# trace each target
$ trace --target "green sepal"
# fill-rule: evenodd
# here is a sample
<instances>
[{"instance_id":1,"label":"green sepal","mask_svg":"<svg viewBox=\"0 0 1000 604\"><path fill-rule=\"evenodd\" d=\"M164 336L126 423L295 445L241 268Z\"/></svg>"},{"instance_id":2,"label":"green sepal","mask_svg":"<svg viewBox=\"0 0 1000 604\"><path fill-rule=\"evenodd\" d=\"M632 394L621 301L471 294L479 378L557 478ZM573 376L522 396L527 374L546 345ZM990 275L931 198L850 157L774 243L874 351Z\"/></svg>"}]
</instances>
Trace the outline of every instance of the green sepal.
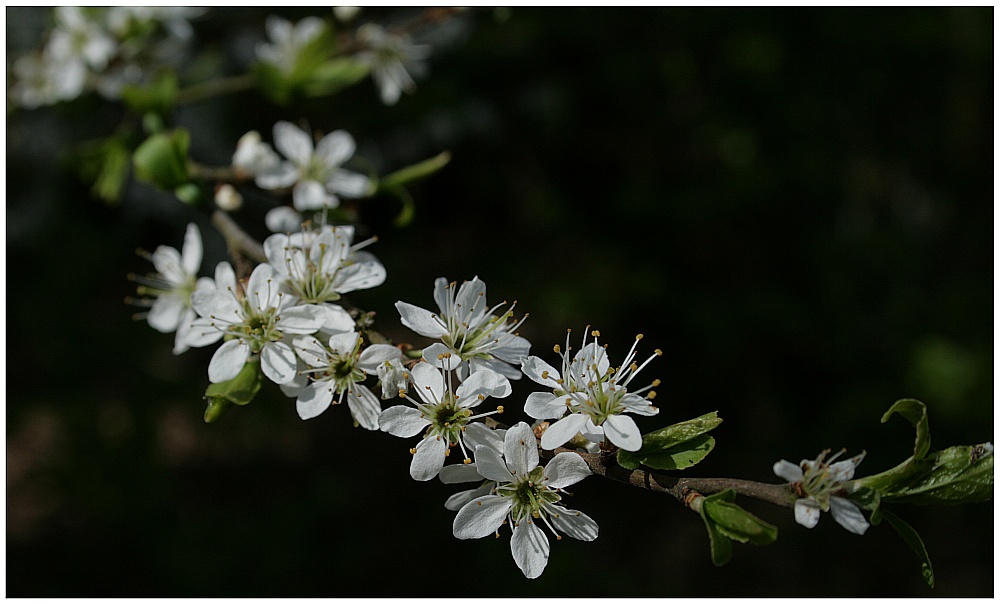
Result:
<instances>
[{"instance_id":1,"label":"green sepal","mask_svg":"<svg viewBox=\"0 0 1000 604\"><path fill-rule=\"evenodd\" d=\"M881 419L881 423L886 423L894 413L898 413L912 423L916 430L916 437L915 441L913 459L920 460L926 455L930 447L929 425L926 405L915 399L902 399L894 403Z\"/></svg>"},{"instance_id":2,"label":"green sepal","mask_svg":"<svg viewBox=\"0 0 1000 604\"><path fill-rule=\"evenodd\" d=\"M232 405L229 401L223 398L208 398L206 408L204 412L204 421L207 423L212 423L218 420Z\"/></svg>"},{"instance_id":3,"label":"green sepal","mask_svg":"<svg viewBox=\"0 0 1000 604\"><path fill-rule=\"evenodd\" d=\"M401 169L387 175L381 179L378 185L378 190L383 191L392 190L398 187L402 187L427 177L440 170L451 161L451 152L445 151L433 157Z\"/></svg>"},{"instance_id":4,"label":"green sepal","mask_svg":"<svg viewBox=\"0 0 1000 604\"><path fill-rule=\"evenodd\" d=\"M177 75L172 71L162 71L149 85L127 85L122 88L122 98L127 107L136 113L142 115L151 112L164 117L170 115L175 104L178 90L178 82Z\"/></svg>"},{"instance_id":5,"label":"green sepal","mask_svg":"<svg viewBox=\"0 0 1000 604\"><path fill-rule=\"evenodd\" d=\"M247 362L236 377L227 381L208 385L205 393L205 397L208 403L205 413L205 421L210 423L219 417L224 410L230 405L247 405L256 395L262 386L263 378L259 363Z\"/></svg>"},{"instance_id":6,"label":"green sepal","mask_svg":"<svg viewBox=\"0 0 1000 604\"><path fill-rule=\"evenodd\" d=\"M366 78L370 72L369 66L350 58L340 57L322 63L312 71L309 78L301 84L302 95L312 97L330 95L354 84Z\"/></svg>"},{"instance_id":7,"label":"green sepal","mask_svg":"<svg viewBox=\"0 0 1000 604\"><path fill-rule=\"evenodd\" d=\"M152 135L139 145L133 156L133 164L137 178L150 183L161 189L172 190L188 182L187 159L190 137L186 129L177 129L171 132L163 132Z\"/></svg>"},{"instance_id":8,"label":"green sepal","mask_svg":"<svg viewBox=\"0 0 1000 604\"><path fill-rule=\"evenodd\" d=\"M705 415L660 429L643 435L641 448L634 452L619 450L617 454L617 461L622 467L632 470L641 465L656 469L667 470L680 470L694 465L706 457L713 450L715 443L714 438L705 434L722 423L722 419L716 416L718 412L714 411Z\"/></svg>"},{"instance_id":9,"label":"green sepal","mask_svg":"<svg viewBox=\"0 0 1000 604\"><path fill-rule=\"evenodd\" d=\"M900 536L909 547L914 551L921 561L921 570L924 580L931 589L935 584L935 579L931 562L928 553L924 544L918 533L907 523L899 517L887 510L882 510L882 514L884 518Z\"/></svg>"},{"instance_id":10,"label":"green sepal","mask_svg":"<svg viewBox=\"0 0 1000 604\"><path fill-rule=\"evenodd\" d=\"M776 541L778 531L777 527L762 520L732 502L736 499L736 492L731 489L706 497L702 502L702 508L701 512L711 518L720 532L730 539L743 543L749 542L758 545L767 545Z\"/></svg>"}]
</instances>

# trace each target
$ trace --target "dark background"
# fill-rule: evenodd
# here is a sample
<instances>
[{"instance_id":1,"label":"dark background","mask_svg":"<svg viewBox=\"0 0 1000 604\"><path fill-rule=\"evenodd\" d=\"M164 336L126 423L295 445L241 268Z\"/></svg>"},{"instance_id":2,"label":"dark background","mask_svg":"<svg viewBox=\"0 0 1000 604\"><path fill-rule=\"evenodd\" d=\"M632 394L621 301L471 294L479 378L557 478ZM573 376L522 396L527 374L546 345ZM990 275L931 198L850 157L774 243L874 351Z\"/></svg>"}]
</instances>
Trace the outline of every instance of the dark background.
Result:
<instances>
[{"instance_id":1,"label":"dark background","mask_svg":"<svg viewBox=\"0 0 1000 604\"><path fill-rule=\"evenodd\" d=\"M430 307L433 278L485 279L490 302L517 299L534 352L555 363L550 346L589 324L600 329L613 361L625 354L636 332L645 334L641 353L659 346L665 354L642 373L660 379L658 417L639 420L644 431L717 410L723 419L714 454L688 474L779 482L770 469L776 460L812 458L824 448L868 451L859 476L890 468L912 452L913 429L899 417L882 426L878 418L898 398L915 397L928 403L934 448L992 441L993 9L529 9L466 12L443 28L428 77L394 107L382 106L368 80L335 97L274 106L251 91L185 107L175 117L192 132L192 157L205 164L225 165L240 134L289 118L323 131L346 128L381 174L448 149L455 158L446 169L415 188L417 220L403 231L390 226L396 201L376 198L359 206L390 277L381 287L351 296L353 303L378 311L381 330L398 341L417 339L397 324L396 299ZM253 403L208 426L201 419L210 347L172 356L170 337L130 319L128 273L152 270L133 250L181 243L186 222L197 221L206 237L205 275L223 256L222 242L201 211L134 181L120 206L104 207L74 175L69 159L74 144L112 132L122 108L88 97L55 107L7 114L7 596L979 596L993 596L993 504L895 509L923 535L937 574L936 590L923 585L917 558L884 523L861 537L845 532L826 514L812 531L795 524L790 511L748 501L746 507L780 527L779 542L765 548L738 545L728 567L712 567L702 521L669 498L593 477L574 486L572 504L598 520L601 533L596 542L554 541L549 566L540 580L526 581L509 556L508 538L456 541L443 502L456 488L408 478L409 442L351 427L346 409L336 408L306 423L272 384ZM228 74L243 70L268 10L214 9L194 23L200 46ZM7 9L8 44L30 44L46 15L29 9ZM234 217L260 237L267 199L246 187L247 206ZM503 420L523 420L514 402L532 390L519 384ZM294 19L328 9L281 12ZM360 21L389 15L369 9Z\"/></svg>"}]
</instances>

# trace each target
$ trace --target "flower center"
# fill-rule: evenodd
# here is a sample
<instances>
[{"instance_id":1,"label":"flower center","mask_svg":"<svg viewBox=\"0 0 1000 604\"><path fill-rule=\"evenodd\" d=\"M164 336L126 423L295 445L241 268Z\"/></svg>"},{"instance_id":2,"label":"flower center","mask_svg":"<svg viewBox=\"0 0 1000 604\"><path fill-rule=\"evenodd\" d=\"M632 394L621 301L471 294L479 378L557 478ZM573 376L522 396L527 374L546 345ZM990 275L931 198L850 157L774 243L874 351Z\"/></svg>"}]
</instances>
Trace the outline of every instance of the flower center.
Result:
<instances>
[{"instance_id":1,"label":"flower center","mask_svg":"<svg viewBox=\"0 0 1000 604\"><path fill-rule=\"evenodd\" d=\"M544 516L546 506L559 502L561 497L557 492L542 484L544 480L544 467L537 467L526 476L515 477L515 482L497 487L497 494L504 497L510 497L512 501L511 516L515 522L519 522L529 517L538 518Z\"/></svg>"}]
</instances>

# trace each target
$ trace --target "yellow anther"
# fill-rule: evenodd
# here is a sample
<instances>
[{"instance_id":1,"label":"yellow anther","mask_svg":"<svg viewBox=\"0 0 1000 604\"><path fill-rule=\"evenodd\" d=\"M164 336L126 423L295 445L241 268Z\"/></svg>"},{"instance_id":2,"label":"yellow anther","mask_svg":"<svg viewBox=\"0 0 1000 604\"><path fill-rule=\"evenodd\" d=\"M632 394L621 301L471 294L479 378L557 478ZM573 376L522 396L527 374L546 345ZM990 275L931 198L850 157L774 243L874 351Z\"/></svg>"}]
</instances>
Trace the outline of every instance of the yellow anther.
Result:
<instances>
[{"instance_id":1,"label":"yellow anther","mask_svg":"<svg viewBox=\"0 0 1000 604\"><path fill-rule=\"evenodd\" d=\"M542 380L543 379L548 379L549 375L549 372L546 370L541 373Z\"/></svg>"},{"instance_id":2,"label":"yellow anther","mask_svg":"<svg viewBox=\"0 0 1000 604\"><path fill-rule=\"evenodd\" d=\"M662 356L663 352L661 351L663 350L657 349L653 352L658 356Z\"/></svg>"},{"instance_id":3,"label":"yellow anther","mask_svg":"<svg viewBox=\"0 0 1000 604\"><path fill-rule=\"evenodd\" d=\"M661 383L662 382L658 379L654 379L651 385L654 387L658 387Z\"/></svg>"},{"instance_id":4,"label":"yellow anther","mask_svg":"<svg viewBox=\"0 0 1000 604\"><path fill-rule=\"evenodd\" d=\"M469 458L467 458L463 460L463 464L467 465L472 463L472 460Z\"/></svg>"},{"instance_id":5,"label":"yellow anther","mask_svg":"<svg viewBox=\"0 0 1000 604\"><path fill-rule=\"evenodd\" d=\"M559 353L561 353L561 349L560 345L557 344L553 346L553 351L558 354Z\"/></svg>"},{"instance_id":6,"label":"yellow anther","mask_svg":"<svg viewBox=\"0 0 1000 604\"><path fill-rule=\"evenodd\" d=\"M498 414L502 414L504 411L504 407L502 406L498 406L497 408L497 412Z\"/></svg>"},{"instance_id":7,"label":"yellow anther","mask_svg":"<svg viewBox=\"0 0 1000 604\"><path fill-rule=\"evenodd\" d=\"M642 334L637 334L635 338L636 340L640 340L645 336Z\"/></svg>"},{"instance_id":8,"label":"yellow anther","mask_svg":"<svg viewBox=\"0 0 1000 604\"><path fill-rule=\"evenodd\" d=\"M654 391L650 391L647 395L647 399L652 400L656 398L657 393Z\"/></svg>"},{"instance_id":9,"label":"yellow anther","mask_svg":"<svg viewBox=\"0 0 1000 604\"><path fill-rule=\"evenodd\" d=\"M593 330L590 334L594 337L599 337L600 335L600 334L599 330Z\"/></svg>"},{"instance_id":10,"label":"yellow anther","mask_svg":"<svg viewBox=\"0 0 1000 604\"><path fill-rule=\"evenodd\" d=\"M405 398L406 394L406 391L402 389L401 388L398 392L398 397L403 398Z\"/></svg>"},{"instance_id":11,"label":"yellow anther","mask_svg":"<svg viewBox=\"0 0 1000 604\"><path fill-rule=\"evenodd\" d=\"M415 454L416 452L416 448L412 448L409 450L410 454Z\"/></svg>"}]
</instances>

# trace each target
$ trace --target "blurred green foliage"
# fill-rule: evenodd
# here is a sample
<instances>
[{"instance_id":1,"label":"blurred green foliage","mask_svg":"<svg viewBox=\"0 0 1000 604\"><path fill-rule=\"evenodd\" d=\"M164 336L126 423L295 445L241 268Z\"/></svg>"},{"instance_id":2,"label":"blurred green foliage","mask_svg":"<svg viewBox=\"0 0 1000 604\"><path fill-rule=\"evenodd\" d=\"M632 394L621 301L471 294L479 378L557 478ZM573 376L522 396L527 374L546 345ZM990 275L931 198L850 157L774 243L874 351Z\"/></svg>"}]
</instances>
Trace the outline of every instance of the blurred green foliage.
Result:
<instances>
[{"instance_id":1,"label":"blurred green foliage","mask_svg":"<svg viewBox=\"0 0 1000 604\"><path fill-rule=\"evenodd\" d=\"M869 451L858 476L886 470L912 451L912 429L877 421L888 404L907 396L927 402L937 447L992 441L993 11L985 8L608 8L475 10L442 26L429 77L394 107L383 107L369 81L330 97L293 100L282 107L250 91L178 107L172 126L189 130L191 157L207 165L226 165L241 134L287 118L323 131L345 128L359 141L359 151L382 175L447 150L453 158L445 169L413 187L415 218L406 230L393 228L400 201L379 197L356 207L390 276L385 285L351 297L396 341L412 340L391 307L397 299L428 307L434 277L485 279L490 301L513 300L531 316L520 331L544 359L569 328L599 327L613 361L622 358L637 332L665 355L645 371L661 380L658 417L638 420L644 432L716 410L723 419L713 454L688 473L772 481L775 460L811 458L823 448ZM133 249L180 244L186 222L196 221L206 235L205 275L225 255L222 241L198 210L131 178L123 186L120 206L107 208L75 177L70 158L76 145L114 132L122 107L86 97L69 104L7 115L7 442L8 446L7 591L8 596L689 596L993 596L992 506L907 508L901 515L920 533L935 563L936 589L929 593L906 545L882 525L860 538L827 521L810 531L795 524L790 511L741 502L750 512L780 528L781 540L763 550L738 546L728 567L712 567L699 518L665 497L592 477L574 486L574 505L598 521L602 535L593 543L560 540L541 579L525 581L511 560L506 540L456 541L443 502L454 488L409 480L407 443L352 428L345 408L304 423L273 384L211 426L202 421L209 349L171 355L172 339L128 318L126 273L150 270ZM194 23L201 57L186 75L243 70L269 10L218 8ZM247 187L237 220L260 238L269 199ZM39 24L35 9L8 8L8 45L33 43L15 24ZM329 10L281 9L288 19ZM360 21L390 14L377 8L363 12Z\"/></svg>"}]
</instances>

